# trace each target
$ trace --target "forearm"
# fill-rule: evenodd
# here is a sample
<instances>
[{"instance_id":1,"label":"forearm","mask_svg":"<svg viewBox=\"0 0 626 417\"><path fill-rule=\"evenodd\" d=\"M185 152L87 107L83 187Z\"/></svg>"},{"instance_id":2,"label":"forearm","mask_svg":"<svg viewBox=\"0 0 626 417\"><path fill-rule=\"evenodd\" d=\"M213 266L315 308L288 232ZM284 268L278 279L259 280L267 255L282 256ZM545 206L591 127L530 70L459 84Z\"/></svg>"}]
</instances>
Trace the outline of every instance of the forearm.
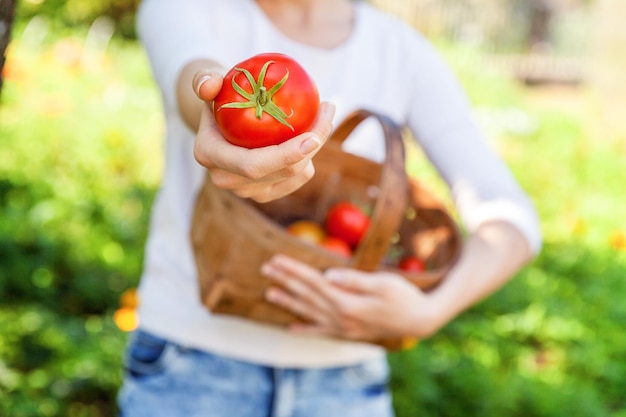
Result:
<instances>
[{"instance_id":1,"label":"forearm","mask_svg":"<svg viewBox=\"0 0 626 417\"><path fill-rule=\"evenodd\" d=\"M209 59L197 59L186 64L181 71L177 80L176 89L176 96L178 108L180 115L189 128L194 132L197 132L200 122L202 107L206 103L198 97L199 92L194 90L194 85L197 89L204 77L212 73L225 74L224 67L216 61ZM218 84L221 88L221 79Z\"/></svg>"},{"instance_id":2,"label":"forearm","mask_svg":"<svg viewBox=\"0 0 626 417\"><path fill-rule=\"evenodd\" d=\"M431 292L428 298L436 312L433 332L443 326L463 311L495 292L500 288L532 258L531 250L526 240L518 230L510 224L505 222L491 222L483 225L467 239L460 257L441 285Z\"/></svg>"}]
</instances>

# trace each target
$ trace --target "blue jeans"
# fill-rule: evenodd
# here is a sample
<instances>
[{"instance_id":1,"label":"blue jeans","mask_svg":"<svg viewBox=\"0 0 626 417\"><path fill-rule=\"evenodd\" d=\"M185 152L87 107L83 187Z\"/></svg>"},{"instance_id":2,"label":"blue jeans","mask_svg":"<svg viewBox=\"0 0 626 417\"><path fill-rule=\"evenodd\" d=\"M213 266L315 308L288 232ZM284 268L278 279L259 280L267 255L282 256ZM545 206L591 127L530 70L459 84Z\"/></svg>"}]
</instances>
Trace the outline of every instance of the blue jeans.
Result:
<instances>
[{"instance_id":1,"label":"blue jeans","mask_svg":"<svg viewBox=\"0 0 626 417\"><path fill-rule=\"evenodd\" d=\"M126 358L126 376L118 399L122 417L393 417L390 395L387 386L389 371L387 363L383 360L345 367L301 369L293 368L274 368L226 358L195 349L186 348L143 331L139 330L132 335Z\"/></svg>"}]
</instances>

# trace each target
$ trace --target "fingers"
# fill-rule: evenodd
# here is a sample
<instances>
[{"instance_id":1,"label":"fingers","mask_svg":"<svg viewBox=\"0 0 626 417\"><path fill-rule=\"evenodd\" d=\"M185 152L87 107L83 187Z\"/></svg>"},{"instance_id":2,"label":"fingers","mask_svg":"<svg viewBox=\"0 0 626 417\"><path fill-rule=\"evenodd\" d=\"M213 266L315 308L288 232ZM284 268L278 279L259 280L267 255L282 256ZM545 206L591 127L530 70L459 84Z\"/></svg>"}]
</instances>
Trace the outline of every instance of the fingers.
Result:
<instances>
[{"instance_id":1,"label":"fingers","mask_svg":"<svg viewBox=\"0 0 626 417\"><path fill-rule=\"evenodd\" d=\"M287 256L280 255L276 255L263 265L262 272L289 290L292 285L294 290L306 288L307 291L313 291L322 294L329 299L334 295L330 294L332 286L324 280L322 273L318 270L308 265ZM306 298L306 293L301 295ZM297 280L291 279L297 276ZM294 282L298 282L302 284L294 284Z\"/></svg>"},{"instance_id":2,"label":"fingers","mask_svg":"<svg viewBox=\"0 0 626 417\"><path fill-rule=\"evenodd\" d=\"M290 325L289 330L301 334L330 336L353 340L375 340L386 337L395 337L410 335L422 338L437 330L438 300L428 297L402 276L386 272L370 273L343 268L335 268L324 273L304 263L283 255L277 255L262 266L262 272L278 285L268 290L266 294L267 300L301 317L306 321Z\"/></svg>"},{"instance_id":3,"label":"fingers","mask_svg":"<svg viewBox=\"0 0 626 417\"><path fill-rule=\"evenodd\" d=\"M245 198L251 198L260 203L265 203L292 193L297 190L305 183L313 177L315 170L312 161L308 160L306 166L295 175L284 180L274 181L269 181L267 185L254 183L243 185L234 189L233 192L240 197ZM240 176L233 181L241 180Z\"/></svg>"},{"instance_id":4,"label":"fingers","mask_svg":"<svg viewBox=\"0 0 626 417\"><path fill-rule=\"evenodd\" d=\"M194 147L194 155L198 163L209 169L213 183L220 188L231 190L241 197L250 198L263 202L284 196L296 190L313 177L315 171L311 160L327 140L332 131L332 122L336 106L330 103L322 103L316 122L310 132L306 132L278 145L252 149L235 146L226 141L218 129L209 104L204 105ZM203 75L194 80L204 98L211 96L211 92L204 92L214 87L206 84L213 82L211 77L203 80Z\"/></svg>"},{"instance_id":5,"label":"fingers","mask_svg":"<svg viewBox=\"0 0 626 417\"><path fill-rule=\"evenodd\" d=\"M366 275L352 269L337 268L333 268L326 271L325 278L329 281L340 287L355 293L366 294L379 294L386 287L381 279L376 279L376 277L371 275Z\"/></svg>"},{"instance_id":6,"label":"fingers","mask_svg":"<svg viewBox=\"0 0 626 417\"><path fill-rule=\"evenodd\" d=\"M278 145L250 149L234 146L223 140L217 140L202 144L202 151L212 155L211 160L214 165L225 170L250 179L257 180L264 178L271 174L276 173L280 176L290 176L293 170L292 166L304 160L312 158L327 140L332 130L332 120L334 116L335 106L329 103L323 103L320 109L317 120L311 131L304 133ZM206 127L214 127L214 122Z\"/></svg>"},{"instance_id":7,"label":"fingers","mask_svg":"<svg viewBox=\"0 0 626 417\"><path fill-rule=\"evenodd\" d=\"M324 144L332 132L332 122L336 106L330 103L322 103L316 122L310 132L306 132L278 145L252 149L237 147L227 142L219 133L214 119L208 106L203 109L202 118L198 133L197 155L203 160L202 156L210 155L214 165L232 171L237 168L242 162L239 158L246 158L243 162L250 162L251 167L243 167L240 174L248 174L254 177L260 177L297 163L306 158L311 158ZM204 91L206 85L202 84L200 89ZM207 91L212 87L206 86ZM211 79L204 82L209 83Z\"/></svg>"},{"instance_id":8,"label":"fingers","mask_svg":"<svg viewBox=\"0 0 626 417\"><path fill-rule=\"evenodd\" d=\"M310 159L306 154L302 154L297 148L296 138L282 144L260 148L251 149L235 146L227 142L216 130L215 122L211 119L211 115L202 118L194 150L194 156L199 163L211 170L213 181L222 188L233 189L242 184L256 183L277 181L298 175L306 168ZM318 138L309 134L303 141L313 141L310 145L316 150L321 146ZM292 148L295 143L296 148L295 153Z\"/></svg>"},{"instance_id":9,"label":"fingers","mask_svg":"<svg viewBox=\"0 0 626 417\"><path fill-rule=\"evenodd\" d=\"M327 321L326 317L330 309L330 303L317 291L311 289L311 282L322 281L321 273L315 269L286 257L282 257L278 255L262 266L262 272L283 288L270 288L266 295L269 301L281 306L310 321L322 323ZM302 279L290 279L295 275Z\"/></svg>"},{"instance_id":10,"label":"fingers","mask_svg":"<svg viewBox=\"0 0 626 417\"><path fill-rule=\"evenodd\" d=\"M205 101L212 101L217 95L221 89L223 84L223 77L220 71L216 69L208 69L206 70L202 70L195 73L192 80L192 84L193 90L199 98Z\"/></svg>"},{"instance_id":11,"label":"fingers","mask_svg":"<svg viewBox=\"0 0 626 417\"><path fill-rule=\"evenodd\" d=\"M315 135L321 140L321 146L311 151L316 153L323 144L327 141L331 134L333 129L333 121L335 114L336 108L334 104L327 102L320 103L320 107L316 121L311 131ZM314 155L312 153L311 157Z\"/></svg>"}]
</instances>

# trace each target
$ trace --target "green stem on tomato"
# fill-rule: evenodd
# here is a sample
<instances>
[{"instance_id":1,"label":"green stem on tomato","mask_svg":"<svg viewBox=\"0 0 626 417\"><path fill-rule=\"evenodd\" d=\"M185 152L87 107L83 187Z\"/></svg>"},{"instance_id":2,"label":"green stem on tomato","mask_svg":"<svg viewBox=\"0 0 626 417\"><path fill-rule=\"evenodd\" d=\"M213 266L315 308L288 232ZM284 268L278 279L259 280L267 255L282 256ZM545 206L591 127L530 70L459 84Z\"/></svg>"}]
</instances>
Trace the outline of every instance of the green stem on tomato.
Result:
<instances>
[{"instance_id":1,"label":"green stem on tomato","mask_svg":"<svg viewBox=\"0 0 626 417\"><path fill-rule=\"evenodd\" d=\"M285 76L277 83L268 90L263 84L269 65L275 62L270 60L264 64L259 74L258 80L255 80L251 73L246 68L233 68L237 71L243 73L248 80L252 88L252 93L246 91L235 81L235 77L232 78L232 86L234 90L248 101L244 102L235 102L227 103L219 107L218 111L224 108L236 108L240 109L251 108L255 108L255 116L260 119L264 111L265 112L282 124L288 127L293 131L295 129L285 120L293 114L288 115L273 102L272 98L286 82L289 76L289 72L287 69Z\"/></svg>"}]
</instances>

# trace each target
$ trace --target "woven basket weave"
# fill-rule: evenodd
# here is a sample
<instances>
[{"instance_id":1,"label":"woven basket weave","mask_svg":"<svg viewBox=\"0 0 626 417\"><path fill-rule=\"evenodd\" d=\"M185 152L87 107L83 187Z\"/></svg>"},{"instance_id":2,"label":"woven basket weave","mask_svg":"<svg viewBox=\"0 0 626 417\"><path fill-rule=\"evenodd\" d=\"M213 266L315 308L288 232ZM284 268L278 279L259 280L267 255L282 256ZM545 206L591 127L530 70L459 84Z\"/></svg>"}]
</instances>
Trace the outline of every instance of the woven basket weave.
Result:
<instances>
[{"instance_id":1,"label":"woven basket weave","mask_svg":"<svg viewBox=\"0 0 626 417\"><path fill-rule=\"evenodd\" d=\"M277 253L283 253L323 270L335 266L351 267L366 271L389 270L400 274L420 288L427 290L438 284L456 259L461 247L459 229L442 204L418 182L406 176L403 140L399 127L385 116L365 110L359 110L347 117L335 130L332 136L315 157L316 175L296 192L270 203L261 204L237 197L230 192L215 187L207 176L196 202L191 233L202 303L214 313L229 314L278 325L285 325L301 319L287 311L265 301L264 292L272 283L259 273L260 265ZM345 258L286 233L285 225L296 219L309 219L321 223L330 206L343 199L371 209L370 227L351 258ZM385 138L386 158L381 164L343 151L341 145L354 129L366 118L375 118L382 127ZM413 254L424 260L429 268L424 273L407 273L396 269L388 260L391 248ZM374 341L391 351L406 345L406 339Z\"/></svg>"}]
</instances>

